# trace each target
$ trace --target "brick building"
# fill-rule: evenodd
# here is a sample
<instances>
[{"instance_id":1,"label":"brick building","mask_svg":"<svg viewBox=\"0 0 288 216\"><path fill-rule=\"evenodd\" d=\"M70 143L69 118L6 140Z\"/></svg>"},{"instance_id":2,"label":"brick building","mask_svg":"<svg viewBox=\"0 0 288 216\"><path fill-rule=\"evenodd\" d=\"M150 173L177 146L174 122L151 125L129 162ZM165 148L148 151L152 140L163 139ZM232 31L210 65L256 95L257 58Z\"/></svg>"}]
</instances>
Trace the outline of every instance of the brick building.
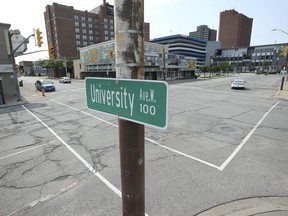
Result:
<instances>
[{"instance_id":1,"label":"brick building","mask_svg":"<svg viewBox=\"0 0 288 216\"><path fill-rule=\"evenodd\" d=\"M114 6L103 0L103 4L90 11L82 11L76 10L71 6L62 5L55 3L46 6L46 10L44 13L48 46L49 45L53 45L55 58L59 58L71 60L78 59L80 58L79 52L80 48L115 39L114 38ZM150 41L150 27L149 23L145 23L145 41Z\"/></svg>"},{"instance_id":2,"label":"brick building","mask_svg":"<svg viewBox=\"0 0 288 216\"><path fill-rule=\"evenodd\" d=\"M251 35L252 29L253 18L250 18L234 10L227 10L220 13L219 33L218 37L218 41L222 42L221 43L221 48L237 48L246 47L250 46Z\"/></svg>"}]
</instances>

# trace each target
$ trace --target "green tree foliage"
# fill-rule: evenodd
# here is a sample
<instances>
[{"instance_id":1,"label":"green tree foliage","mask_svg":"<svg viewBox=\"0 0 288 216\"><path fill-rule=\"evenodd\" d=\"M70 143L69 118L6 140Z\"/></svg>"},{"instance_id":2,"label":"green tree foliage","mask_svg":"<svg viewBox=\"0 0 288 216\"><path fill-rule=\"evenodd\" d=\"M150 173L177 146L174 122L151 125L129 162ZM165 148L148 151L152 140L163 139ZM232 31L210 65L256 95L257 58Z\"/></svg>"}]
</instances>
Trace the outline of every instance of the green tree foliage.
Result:
<instances>
[{"instance_id":1,"label":"green tree foliage","mask_svg":"<svg viewBox=\"0 0 288 216\"><path fill-rule=\"evenodd\" d=\"M201 68L201 72L205 73L204 74L204 79L206 76L206 72L210 71L209 70L209 67L207 66L202 66Z\"/></svg>"},{"instance_id":2,"label":"green tree foliage","mask_svg":"<svg viewBox=\"0 0 288 216\"><path fill-rule=\"evenodd\" d=\"M65 68L65 60L61 59L51 59L49 60L41 60L38 62L41 67L42 65L42 67L47 69L48 70L52 70L54 72L54 76L59 78L60 76L61 78L61 74L60 71Z\"/></svg>"}]
</instances>

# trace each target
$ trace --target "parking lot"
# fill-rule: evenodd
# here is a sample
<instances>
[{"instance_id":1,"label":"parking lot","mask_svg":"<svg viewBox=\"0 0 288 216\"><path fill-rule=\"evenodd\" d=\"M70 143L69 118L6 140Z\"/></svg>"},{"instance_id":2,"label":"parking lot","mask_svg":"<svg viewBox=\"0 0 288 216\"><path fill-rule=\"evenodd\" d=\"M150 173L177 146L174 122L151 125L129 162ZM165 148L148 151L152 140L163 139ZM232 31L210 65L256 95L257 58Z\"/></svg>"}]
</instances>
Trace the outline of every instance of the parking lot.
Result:
<instances>
[{"instance_id":1,"label":"parking lot","mask_svg":"<svg viewBox=\"0 0 288 216\"><path fill-rule=\"evenodd\" d=\"M212 80L200 80L169 85L169 112L168 119L169 125L166 131L145 127L145 192L146 196L145 209L147 215L195 215L215 206L232 201L258 197L284 197L288 195L287 160L288 146L286 145L288 136L287 102L278 100L273 97L278 84L278 76L269 77L265 76L257 77L251 75L244 77L247 82L245 91L235 91L230 89L231 78ZM67 85L56 82L56 92L47 92L45 98L35 91L33 78L25 78L22 92L29 103L0 110L0 126L1 132L0 141L0 189L1 193L0 204L0 215L121 215L121 185L117 118L86 109L84 81L75 81Z\"/></svg>"}]
</instances>

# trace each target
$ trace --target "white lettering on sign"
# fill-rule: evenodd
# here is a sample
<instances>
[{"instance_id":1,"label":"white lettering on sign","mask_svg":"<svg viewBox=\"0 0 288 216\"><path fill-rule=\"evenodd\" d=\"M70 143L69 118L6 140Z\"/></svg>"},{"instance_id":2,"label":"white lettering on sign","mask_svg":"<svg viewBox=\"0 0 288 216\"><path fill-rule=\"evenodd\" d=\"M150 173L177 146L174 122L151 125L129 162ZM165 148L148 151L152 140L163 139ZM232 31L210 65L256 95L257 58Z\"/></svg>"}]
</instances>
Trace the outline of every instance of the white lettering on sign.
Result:
<instances>
[{"instance_id":1,"label":"white lettering on sign","mask_svg":"<svg viewBox=\"0 0 288 216\"><path fill-rule=\"evenodd\" d=\"M134 115L133 114L134 100L134 94L132 94L126 91L126 88L120 87L120 90L118 91L103 89L102 89L100 84L97 88L94 84L90 84L91 100L94 103L96 103L111 106L115 106L118 108L126 109L130 110L130 116Z\"/></svg>"},{"instance_id":2,"label":"white lettering on sign","mask_svg":"<svg viewBox=\"0 0 288 216\"><path fill-rule=\"evenodd\" d=\"M139 104L140 108L140 112L146 114L154 116L156 113L156 107L154 105L150 105L146 104L145 103L146 102L156 103L156 99L154 99L154 89L149 89L149 91L146 91L141 88L140 87L139 97L139 101L143 101L144 103L142 103Z\"/></svg>"},{"instance_id":3,"label":"white lettering on sign","mask_svg":"<svg viewBox=\"0 0 288 216\"><path fill-rule=\"evenodd\" d=\"M139 99L141 101L152 102L156 103L156 100L154 100L154 89L150 89L150 93L149 91L145 91L141 89L143 88L140 88Z\"/></svg>"}]
</instances>

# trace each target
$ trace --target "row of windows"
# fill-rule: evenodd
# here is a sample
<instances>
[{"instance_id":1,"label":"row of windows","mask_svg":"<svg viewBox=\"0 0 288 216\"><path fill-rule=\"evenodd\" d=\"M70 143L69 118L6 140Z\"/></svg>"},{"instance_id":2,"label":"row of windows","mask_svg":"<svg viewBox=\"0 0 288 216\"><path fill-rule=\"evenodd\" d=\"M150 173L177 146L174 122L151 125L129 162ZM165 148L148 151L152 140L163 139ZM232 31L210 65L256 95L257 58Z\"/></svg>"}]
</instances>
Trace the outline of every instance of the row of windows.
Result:
<instances>
[{"instance_id":1,"label":"row of windows","mask_svg":"<svg viewBox=\"0 0 288 216\"><path fill-rule=\"evenodd\" d=\"M110 28L112 30L114 29L114 25L107 26L109 25L105 24L104 25L104 29L106 29ZM75 21L74 25L76 26L74 27L79 27L80 25L80 23L76 21ZM81 27L84 28L86 28L87 27L86 23L81 23ZM93 24L89 23L88 24L88 28L92 29L93 28ZM96 24L95 27L97 29L99 29L99 24Z\"/></svg>"},{"instance_id":2,"label":"row of windows","mask_svg":"<svg viewBox=\"0 0 288 216\"><path fill-rule=\"evenodd\" d=\"M91 35L93 35L95 32L95 35L99 35L99 32L97 31L94 32L93 30L88 30L88 34ZM80 30L79 28L75 28L76 37L77 39L77 34L80 34ZM81 31L82 34L87 34L87 30L86 29L82 29L82 33ZM109 35L109 31L107 30L104 31L104 35L110 36ZM114 36L114 31L110 31L110 34L112 36Z\"/></svg>"},{"instance_id":3,"label":"row of windows","mask_svg":"<svg viewBox=\"0 0 288 216\"><path fill-rule=\"evenodd\" d=\"M78 15L74 15L74 19L75 21L79 21L81 20L82 22L86 22L86 17L81 16L81 19ZM88 17L88 19L87 17L88 23L93 23L93 18ZM112 19L109 20L110 26L111 24L114 25L114 20ZM106 24L108 23L108 19L106 18L104 18L104 23ZM94 23L99 23L99 20L98 19L94 19Z\"/></svg>"}]
</instances>

